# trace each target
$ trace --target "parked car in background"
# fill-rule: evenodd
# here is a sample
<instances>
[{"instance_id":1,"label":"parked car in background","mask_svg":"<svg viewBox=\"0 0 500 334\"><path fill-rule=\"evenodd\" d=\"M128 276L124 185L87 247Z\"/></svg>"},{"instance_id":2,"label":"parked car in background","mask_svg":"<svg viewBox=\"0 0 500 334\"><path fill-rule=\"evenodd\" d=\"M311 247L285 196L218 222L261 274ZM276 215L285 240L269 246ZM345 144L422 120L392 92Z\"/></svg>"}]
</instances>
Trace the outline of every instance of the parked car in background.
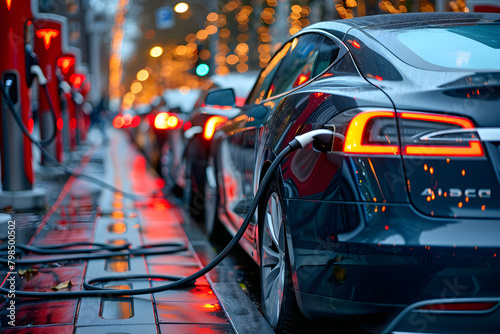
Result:
<instances>
[{"instance_id":1,"label":"parked car in background","mask_svg":"<svg viewBox=\"0 0 500 334\"><path fill-rule=\"evenodd\" d=\"M275 158L295 136L314 129L329 128L336 134L331 146L311 145L292 153L277 170L264 198L260 199L258 212L239 243L260 267L263 314L277 332L294 332L300 314L310 319L329 318L334 331L337 318L376 321L375 333L498 333L500 314L500 256L500 145L500 15L472 13L410 13L403 15L383 15L314 24L302 30L283 45L260 75L245 104L238 108L218 95L228 97L227 91L209 91L205 98L208 102L217 97L222 113L233 114L213 135L207 169L208 190L205 211L213 213L204 223L210 227L217 219L234 235L246 216L262 178Z\"/></svg>"},{"instance_id":2,"label":"parked car in background","mask_svg":"<svg viewBox=\"0 0 500 334\"><path fill-rule=\"evenodd\" d=\"M181 136L183 125L187 114L182 112L180 105L181 99L175 99L175 95L170 92L166 92L164 97L157 96L147 105L136 106L122 115L116 116L113 123L116 127L122 122L121 128L127 129L135 143L142 151L153 167L160 173L170 172L172 169L166 169L164 165L177 162L177 166L184 147L172 147L172 143L183 142L176 139ZM173 159L172 162L165 160L166 152L173 152L177 160ZM126 120L129 118L133 119L129 125Z\"/></svg>"},{"instance_id":3,"label":"parked car in background","mask_svg":"<svg viewBox=\"0 0 500 334\"><path fill-rule=\"evenodd\" d=\"M184 199L189 208L191 214L200 220L204 219L205 211L204 211L207 160L209 155L210 143L217 126L225 122L228 118L232 118L237 112L234 108L243 105L254 83L258 72L248 72L243 74L235 73L224 76L211 76L208 90L203 91L186 121L184 129L185 150L183 155L184 165L183 174L184 182L182 186L184 190ZM217 88L236 87L214 93L207 99L208 93Z\"/></svg>"}]
</instances>

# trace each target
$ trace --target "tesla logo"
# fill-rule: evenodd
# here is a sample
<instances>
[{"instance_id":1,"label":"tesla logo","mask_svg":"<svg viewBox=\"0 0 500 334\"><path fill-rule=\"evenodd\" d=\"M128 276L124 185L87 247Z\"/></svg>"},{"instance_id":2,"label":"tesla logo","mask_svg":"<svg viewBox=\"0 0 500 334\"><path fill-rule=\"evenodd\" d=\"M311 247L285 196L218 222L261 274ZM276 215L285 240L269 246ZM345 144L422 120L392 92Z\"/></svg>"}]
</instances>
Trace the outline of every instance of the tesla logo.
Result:
<instances>
[{"instance_id":1,"label":"tesla logo","mask_svg":"<svg viewBox=\"0 0 500 334\"><path fill-rule=\"evenodd\" d=\"M468 188L463 191L458 188L450 188L448 193L444 192L441 188L437 190L437 195L447 197L449 193L449 197L456 198L463 196L470 198L491 198L491 189L480 189ZM421 194L421 196L431 196L435 193L429 188L425 188Z\"/></svg>"},{"instance_id":2,"label":"tesla logo","mask_svg":"<svg viewBox=\"0 0 500 334\"><path fill-rule=\"evenodd\" d=\"M12 0L6 0L6 3L8 11L10 11Z\"/></svg>"},{"instance_id":3,"label":"tesla logo","mask_svg":"<svg viewBox=\"0 0 500 334\"><path fill-rule=\"evenodd\" d=\"M73 66L75 62L75 59L72 57L62 57L58 59L57 64L62 70L64 74L66 74L71 66Z\"/></svg>"},{"instance_id":4,"label":"tesla logo","mask_svg":"<svg viewBox=\"0 0 500 334\"><path fill-rule=\"evenodd\" d=\"M70 78L70 80L75 88L78 89L82 86L83 80L84 82L86 78L85 75L81 74L73 74Z\"/></svg>"},{"instance_id":5,"label":"tesla logo","mask_svg":"<svg viewBox=\"0 0 500 334\"><path fill-rule=\"evenodd\" d=\"M36 34L37 34L38 37L43 39L45 47L48 50L50 46L52 39L58 36L59 35L59 31L52 29L40 29L42 30L38 30Z\"/></svg>"}]
</instances>

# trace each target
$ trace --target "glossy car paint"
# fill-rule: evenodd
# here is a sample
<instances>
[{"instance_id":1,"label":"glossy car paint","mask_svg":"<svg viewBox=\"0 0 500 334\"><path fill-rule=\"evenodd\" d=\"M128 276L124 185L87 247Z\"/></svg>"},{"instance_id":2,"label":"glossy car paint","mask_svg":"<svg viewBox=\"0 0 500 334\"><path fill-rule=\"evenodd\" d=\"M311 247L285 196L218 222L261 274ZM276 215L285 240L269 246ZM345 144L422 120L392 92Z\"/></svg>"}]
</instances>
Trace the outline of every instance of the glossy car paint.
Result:
<instances>
[{"instance_id":1,"label":"glossy car paint","mask_svg":"<svg viewBox=\"0 0 500 334\"><path fill-rule=\"evenodd\" d=\"M500 166L498 141L483 141L484 156L477 158L449 157L413 157L402 155L359 155L342 153L342 144L348 122L362 110L385 110L400 115L403 111L437 113L468 117L477 127L500 128L498 73L442 70L424 70L406 64L375 40L370 30L446 24L481 24L500 20L500 16L483 14L463 15L443 14L428 15L381 16L315 24L300 33L319 33L334 39L341 49L340 56L325 72L295 89L255 104L248 101L234 118L221 127L214 137L212 148L220 197L218 212L221 221L232 234L241 225L263 175L277 154L298 134L330 124L335 126L336 137L333 152L324 153L310 146L292 153L283 163L277 176L282 188L288 249L298 304L303 314L309 318L396 312L414 302L435 298L499 297L500 289L497 283L500 272L500 263L497 256L500 244L499 200ZM256 217L240 243L258 264L258 225ZM467 190L491 189L490 197L445 197L438 194L438 189L449 193L451 189ZM428 187L437 193L431 200L421 194ZM401 134L403 122L395 116L395 128ZM395 138L401 148L401 135Z\"/></svg>"}]
</instances>

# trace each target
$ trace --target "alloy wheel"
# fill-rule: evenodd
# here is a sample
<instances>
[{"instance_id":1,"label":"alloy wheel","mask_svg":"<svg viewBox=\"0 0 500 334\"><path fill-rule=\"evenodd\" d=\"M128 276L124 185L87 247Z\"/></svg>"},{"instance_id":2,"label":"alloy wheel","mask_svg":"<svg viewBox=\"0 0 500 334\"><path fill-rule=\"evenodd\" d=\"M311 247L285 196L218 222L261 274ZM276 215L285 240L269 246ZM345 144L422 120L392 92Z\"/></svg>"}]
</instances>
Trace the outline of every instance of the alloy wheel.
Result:
<instances>
[{"instance_id":1,"label":"alloy wheel","mask_svg":"<svg viewBox=\"0 0 500 334\"><path fill-rule=\"evenodd\" d=\"M271 326L275 327L279 320L283 302L283 296L286 272L285 257L285 239L283 227L283 219L281 203L279 196L276 192L272 192L269 196L264 214L264 223L262 236L261 257L261 278L264 313Z\"/></svg>"}]
</instances>

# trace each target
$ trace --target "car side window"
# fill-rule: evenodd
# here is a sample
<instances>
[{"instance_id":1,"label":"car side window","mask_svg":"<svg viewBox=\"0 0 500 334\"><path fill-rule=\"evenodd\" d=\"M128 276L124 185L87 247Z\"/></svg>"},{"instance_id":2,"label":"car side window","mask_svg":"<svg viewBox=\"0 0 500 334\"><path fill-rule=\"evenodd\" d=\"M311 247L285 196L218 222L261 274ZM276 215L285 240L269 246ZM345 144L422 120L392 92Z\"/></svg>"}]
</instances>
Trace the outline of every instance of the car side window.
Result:
<instances>
[{"instance_id":1,"label":"car side window","mask_svg":"<svg viewBox=\"0 0 500 334\"><path fill-rule=\"evenodd\" d=\"M320 74L331 64L337 59L340 49L338 45L335 42L326 37L319 51L319 54L315 65L313 77L314 77Z\"/></svg>"},{"instance_id":2,"label":"car side window","mask_svg":"<svg viewBox=\"0 0 500 334\"><path fill-rule=\"evenodd\" d=\"M324 36L314 33L309 33L300 36L292 41L292 45L290 51L284 60L282 65L277 72L272 84L266 95L267 98L283 93L301 85L313 77L313 73L314 65L318 57L320 49L325 38Z\"/></svg>"},{"instance_id":3,"label":"car side window","mask_svg":"<svg viewBox=\"0 0 500 334\"><path fill-rule=\"evenodd\" d=\"M250 104L255 103L257 104L265 98L265 94L269 87L276 72L280 66L284 57L285 57L292 45L292 42L289 42L273 57L265 69L261 73L253 89L248 98L246 103Z\"/></svg>"}]
</instances>

